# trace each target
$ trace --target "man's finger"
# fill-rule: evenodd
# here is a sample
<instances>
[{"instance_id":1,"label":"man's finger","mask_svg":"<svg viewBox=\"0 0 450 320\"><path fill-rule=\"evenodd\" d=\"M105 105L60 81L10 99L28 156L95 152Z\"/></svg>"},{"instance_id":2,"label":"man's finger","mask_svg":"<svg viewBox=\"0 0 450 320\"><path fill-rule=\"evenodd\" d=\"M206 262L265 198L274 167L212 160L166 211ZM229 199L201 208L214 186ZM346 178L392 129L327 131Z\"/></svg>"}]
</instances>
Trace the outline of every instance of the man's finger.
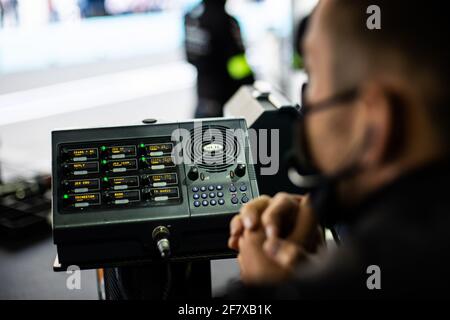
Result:
<instances>
[{"instance_id":1,"label":"man's finger","mask_svg":"<svg viewBox=\"0 0 450 320\"><path fill-rule=\"evenodd\" d=\"M274 197L263 213L261 219L265 229L267 237L272 238L281 236L280 233L289 231L288 228L293 228L298 210L301 197L291 195L286 193L277 193Z\"/></svg>"},{"instance_id":2,"label":"man's finger","mask_svg":"<svg viewBox=\"0 0 450 320\"><path fill-rule=\"evenodd\" d=\"M239 251L239 236L230 236L228 242L228 247L233 250Z\"/></svg>"},{"instance_id":3,"label":"man's finger","mask_svg":"<svg viewBox=\"0 0 450 320\"><path fill-rule=\"evenodd\" d=\"M251 230L255 229L260 223L261 215L265 208L269 205L271 199L268 195L264 195L252 200L242 207L240 211L240 215L243 225L246 229Z\"/></svg>"},{"instance_id":4,"label":"man's finger","mask_svg":"<svg viewBox=\"0 0 450 320\"><path fill-rule=\"evenodd\" d=\"M318 222L317 217L314 213L311 205L310 196L305 196L300 204L298 213L297 218L297 222L294 229L287 240L298 243L309 252L314 252L317 246L320 242L318 236Z\"/></svg>"},{"instance_id":5,"label":"man's finger","mask_svg":"<svg viewBox=\"0 0 450 320\"><path fill-rule=\"evenodd\" d=\"M240 215L235 215L231 221L230 224L230 235L233 236L239 236L244 230L244 228L241 217Z\"/></svg>"},{"instance_id":6,"label":"man's finger","mask_svg":"<svg viewBox=\"0 0 450 320\"><path fill-rule=\"evenodd\" d=\"M292 242L284 240L272 238L271 239L267 239L263 246L265 252L276 262L281 266L285 268L289 269L293 268L303 255L304 253L302 249L298 246Z\"/></svg>"}]
</instances>

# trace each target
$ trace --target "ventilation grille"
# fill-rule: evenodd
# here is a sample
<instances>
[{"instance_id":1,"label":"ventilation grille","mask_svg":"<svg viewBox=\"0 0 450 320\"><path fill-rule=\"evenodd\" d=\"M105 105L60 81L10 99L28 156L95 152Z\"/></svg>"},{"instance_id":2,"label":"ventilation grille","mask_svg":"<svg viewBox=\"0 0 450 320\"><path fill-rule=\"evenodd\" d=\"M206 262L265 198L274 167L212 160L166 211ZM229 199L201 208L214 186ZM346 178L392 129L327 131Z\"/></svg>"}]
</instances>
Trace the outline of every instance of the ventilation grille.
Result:
<instances>
[{"instance_id":1,"label":"ventilation grille","mask_svg":"<svg viewBox=\"0 0 450 320\"><path fill-rule=\"evenodd\" d=\"M222 172L235 163L239 152L239 144L237 139L232 130L224 126L214 125L210 125L190 130L190 146L187 148L191 161L199 167L204 169L209 172Z\"/></svg>"}]
</instances>

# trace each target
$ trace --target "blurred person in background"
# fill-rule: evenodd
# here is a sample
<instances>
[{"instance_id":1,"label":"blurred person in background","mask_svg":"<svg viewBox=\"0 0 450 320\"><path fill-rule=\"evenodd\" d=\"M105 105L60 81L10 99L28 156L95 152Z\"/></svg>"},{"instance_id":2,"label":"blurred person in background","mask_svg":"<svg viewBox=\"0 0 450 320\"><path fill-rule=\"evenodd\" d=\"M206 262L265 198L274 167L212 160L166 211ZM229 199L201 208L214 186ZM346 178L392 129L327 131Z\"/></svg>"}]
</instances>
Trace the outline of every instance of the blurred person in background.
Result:
<instances>
[{"instance_id":1,"label":"blurred person in background","mask_svg":"<svg viewBox=\"0 0 450 320\"><path fill-rule=\"evenodd\" d=\"M59 22L78 21L80 18L80 11L77 0L48 0L48 4L49 18L50 22Z\"/></svg>"},{"instance_id":2,"label":"blurred person in background","mask_svg":"<svg viewBox=\"0 0 450 320\"><path fill-rule=\"evenodd\" d=\"M105 6L107 13L112 15L125 14L135 13L152 12L156 12L161 11L170 6L170 0L105 0Z\"/></svg>"},{"instance_id":3,"label":"blurred person in background","mask_svg":"<svg viewBox=\"0 0 450 320\"><path fill-rule=\"evenodd\" d=\"M3 27L4 15L4 10L2 1L0 0L0 27Z\"/></svg>"},{"instance_id":4,"label":"blurred person in background","mask_svg":"<svg viewBox=\"0 0 450 320\"><path fill-rule=\"evenodd\" d=\"M294 43L294 53L293 62L294 68L299 69L304 69L304 56L303 49L301 44L303 43L305 36L308 24L309 18L309 16L305 16L298 24L295 32Z\"/></svg>"},{"instance_id":5,"label":"blurred person in background","mask_svg":"<svg viewBox=\"0 0 450 320\"><path fill-rule=\"evenodd\" d=\"M309 82L305 95L302 114L299 118L297 141L300 167L315 169L318 183L315 191L306 196L281 193L273 197L263 196L248 203L231 222L229 246L238 251L242 282L227 293L230 298L251 298L309 299L318 298L414 298L447 297L450 286L450 203L448 192L450 177L450 93L448 89L450 52L448 44L450 20L438 1L423 3L382 0L321 0L312 16L303 46ZM320 230L324 227L332 228L339 223L347 224L347 232L336 249L324 247ZM367 9L375 3L381 10L381 29L369 29Z\"/></svg>"},{"instance_id":6,"label":"blurred person in background","mask_svg":"<svg viewBox=\"0 0 450 320\"><path fill-rule=\"evenodd\" d=\"M78 4L80 9L81 15L84 18L103 16L107 15L107 13L105 9L105 0L78 0Z\"/></svg>"},{"instance_id":7,"label":"blurred person in background","mask_svg":"<svg viewBox=\"0 0 450 320\"><path fill-rule=\"evenodd\" d=\"M15 26L19 25L18 1L19 0L0 0L0 27L13 26Z\"/></svg>"},{"instance_id":8,"label":"blurred person in background","mask_svg":"<svg viewBox=\"0 0 450 320\"><path fill-rule=\"evenodd\" d=\"M219 117L223 115L223 106L236 91L244 84L250 84L254 82L254 77L246 58L240 28L236 20L225 11L226 0L204 0L185 16L185 47L187 60L196 67L198 73L197 84L197 93L198 99L195 117L199 118L210 117Z\"/></svg>"}]
</instances>

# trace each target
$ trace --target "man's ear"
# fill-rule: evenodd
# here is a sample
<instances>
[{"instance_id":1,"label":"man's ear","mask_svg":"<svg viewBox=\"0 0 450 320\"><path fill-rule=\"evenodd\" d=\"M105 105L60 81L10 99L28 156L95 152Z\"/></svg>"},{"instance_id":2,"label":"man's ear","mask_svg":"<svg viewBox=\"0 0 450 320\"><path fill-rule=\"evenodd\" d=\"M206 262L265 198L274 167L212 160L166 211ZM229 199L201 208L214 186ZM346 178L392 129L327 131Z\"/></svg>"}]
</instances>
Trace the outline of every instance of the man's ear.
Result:
<instances>
[{"instance_id":1,"label":"man's ear","mask_svg":"<svg viewBox=\"0 0 450 320\"><path fill-rule=\"evenodd\" d=\"M377 82L372 82L363 88L361 95L361 99L364 109L363 114L365 125L365 130L363 144L363 149L364 149L362 162L363 166L373 167L382 164L386 159L390 147L393 129L393 119L391 111L390 100L383 86Z\"/></svg>"}]
</instances>

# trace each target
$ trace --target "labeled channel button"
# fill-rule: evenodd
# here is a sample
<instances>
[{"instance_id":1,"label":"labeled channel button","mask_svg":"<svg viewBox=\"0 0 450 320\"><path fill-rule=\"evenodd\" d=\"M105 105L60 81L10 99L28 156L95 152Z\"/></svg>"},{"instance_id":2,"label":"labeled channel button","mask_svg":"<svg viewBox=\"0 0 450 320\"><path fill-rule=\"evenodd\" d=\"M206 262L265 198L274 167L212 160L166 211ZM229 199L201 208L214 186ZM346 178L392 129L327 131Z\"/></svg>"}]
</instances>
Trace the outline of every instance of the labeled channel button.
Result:
<instances>
[{"instance_id":1,"label":"labeled channel button","mask_svg":"<svg viewBox=\"0 0 450 320\"><path fill-rule=\"evenodd\" d=\"M100 205L101 203L100 194L98 193L86 193L82 194L64 194L63 199L64 207L82 208L91 206Z\"/></svg>"},{"instance_id":2,"label":"labeled channel button","mask_svg":"<svg viewBox=\"0 0 450 320\"><path fill-rule=\"evenodd\" d=\"M137 153L136 150L136 146L132 145L128 145L124 146L102 146L100 149L103 154L109 159L120 159L132 157L136 157Z\"/></svg>"},{"instance_id":3,"label":"labeled channel button","mask_svg":"<svg viewBox=\"0 0 450 320\"><path fill-rule=\"evenodd\" d=\"M76 149L72 148L64 148L62 149L63 159L75 162L94 160L98 159L98 149L96 148L80 148Z\"/></svg>"},{"instance_id":4,"label":"labeled channel button","mask_svg":"<svg viewBox=\"0 0 450 320\"><path fill-rule=\"evenodd\" d=\"M108 188L116 191L129 189L139 187L139 180L138 176L127 176L123 177L105 177L103 178L103 182Z\"/></svg>"},{"instance_id":5,"label":"labeled channel button","mask_svg":"<svg viewBox=\"0 0 450 320\"><path fill-rule=\"evenodd\" d=\"M161 202L179 198L180 196L178 187L169 187L165 188L151 188L146 190L145 193L147 199L153 202Z\"/></svg>"},{"instance_id":6,"label":"labeled channel button","mask_svg":"<svg viewBox=\"0 0 450 320\"><path fill-rule=\"evenodd\" d=\"M171 154L171 153L173 149L173 143L165 143L151 144L147 144L142 143L140 146L146 156L152 156L150 157L156 156L160 156L166 154Z\"/></svg>"},{"instance_id":7,"label":"labeled channel button","mask_svg":"<svg viewBox=\"0 0 450 320\"><path fill-rule=\"evenodd\" d=\"M169 185L173 185L178 183L178 178L176 173L163 173L161 174L152 174L143 176L142 179L144 183L146 186L155 187L164 187Z\"/></svg>"},{"instance_id":8,"label":"labeled channel button","mask_svg":"<svg viewBox=\"0 0 450 320\"><path fill-rule=\"evenodd\" d=\"M130 191L125 191L109 192L105 193L105 199L106 197L108 203L111 204L118 205L127 204L132 202L136 202L140 201L140 191L138 190L128 190Z\"/></svg>"},{"instance_id":9,"label":"labeled channel button","mask_svg":"<svg viewBox=\"0 0 450 320\"><path fill-rule=\"evenodd\" d=\"M149 168L153 170L160 170L168 168L172 168L176 166L175 165L173 158L171 156L155 157L148 158L144 156L142 158L141 156L141 161Z\"/></svg>"},{"instance_id":10,"label":"labeled channel button","mask_svg":"<svg viewBox=\"0 0 450 320\"><path fill-rule=\"evenodd\" d=\"M137 160L135 159L129 159L127 160L109 160L111 161L104 160L103 159L102 164L106 169L106 170L114 173L118 173L130 171L138 169L137 164Z\"/></svg>"},{"instance_id":11,"label":"labeled channel button","mask_svg":"<svg viewBox=\"0 0 450 320\"><path fill-rule=\"evenodd\" d=\"M99 166L98 162L76 162L74 163L68 163L63 165L63 171L67 174L75 176L81 176L86 175L92 173L98 173L99 171Z\"/></svg>"},{"instance_id":12,"label":"labeled channel button","mask_svg":"<svg viewBox=\"0 0 450 320\"><path fill-rule=\"evenodd\" d=\"M81 179L79 180L65 180L63 183L64 190L69 193L84 193L88 192L97 191L100 189L100 184L99 179Z\"/></svg>"}]
</instances>

